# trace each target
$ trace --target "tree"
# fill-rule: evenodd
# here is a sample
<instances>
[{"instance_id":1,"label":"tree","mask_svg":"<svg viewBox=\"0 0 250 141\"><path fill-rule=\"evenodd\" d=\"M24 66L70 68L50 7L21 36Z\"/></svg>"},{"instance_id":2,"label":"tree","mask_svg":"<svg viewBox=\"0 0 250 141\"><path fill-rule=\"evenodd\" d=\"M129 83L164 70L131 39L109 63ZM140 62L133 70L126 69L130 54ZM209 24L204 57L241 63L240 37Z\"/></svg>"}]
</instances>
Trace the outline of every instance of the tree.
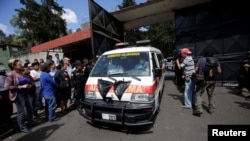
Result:
<instances>
[{"instance_id":1,"label":"tree","mask_svg":"<svg viewBox=\"0 0 250 141\"><path fill-rule=\"evenodd\" d=\"M163 52L164 56L167 56L172 53L175 48L175 42L174 44L175 36L175 32L174 28L173 23L172 21L169 22L161 23L149 26L147 31L148 37L151 41L152 45L158 48Z\"/></svg>"},{"instance_id":2,"label":"tree","mask_svg":"<svg viewBox=\"0 0 250 141\"><path fill-rule=\"evenodd\" d=\"M4 32L1 30L0 31L0 43L1 43L5 40L6 36Z\"/></svg>"},{"instance_id":3,"label":"tree","mask_svg":"<svg viewBox=\"0 0 250 141\"><path fill-rule=\"evenodd\" d=\"M131 6L137 5L136 4L135 0L123 0L122 4L117 6L119 7L117 8L121 9Z\"/></svg>"},{"instance_id":4,"label":"tree","mask_svg":"<svg viewBox=\"0 0 250 141\"><path fill-rule=\"evenodd\" d=\"M81 31L81 28L77 28L76 31L77 32Z\"/></svg>"},{"instance_id":5,"label":"tree","mask_svg":"<svg viewBox=\"0 0 250 141\"><path fill-rule=\"evenodd\" d=\"M60 17L64 11L63 12L63 8L58 5L54 0L41 0L41 4L39 4L34 0L20 0L20 3L24 5L24 8L16 9L17 15L13 16L11 20L11 24L15 27L20 29L20 36L23 36L26 40L31 41L36 44L39 44L47 41L52 40L66 34L66 22Z\"/></svg>"}]
</instances>

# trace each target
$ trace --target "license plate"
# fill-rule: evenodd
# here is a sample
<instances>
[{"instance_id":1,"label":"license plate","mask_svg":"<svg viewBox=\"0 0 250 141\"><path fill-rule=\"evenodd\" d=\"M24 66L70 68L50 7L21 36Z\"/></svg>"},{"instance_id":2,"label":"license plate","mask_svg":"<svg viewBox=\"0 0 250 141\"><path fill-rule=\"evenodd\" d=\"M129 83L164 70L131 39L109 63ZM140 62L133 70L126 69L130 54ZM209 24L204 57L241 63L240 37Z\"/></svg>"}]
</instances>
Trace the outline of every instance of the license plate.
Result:
<instances>
[{"instance_id":1,"label":"license plate","mask_svg":"<svg viewBox=\"0 0 250 141\"><path fill-rule=\"evenodd\" d=\"M109 120L116 120L116 115L112 114L108 114L102 113L102 119Z\"/></svg>"}]
</instances>

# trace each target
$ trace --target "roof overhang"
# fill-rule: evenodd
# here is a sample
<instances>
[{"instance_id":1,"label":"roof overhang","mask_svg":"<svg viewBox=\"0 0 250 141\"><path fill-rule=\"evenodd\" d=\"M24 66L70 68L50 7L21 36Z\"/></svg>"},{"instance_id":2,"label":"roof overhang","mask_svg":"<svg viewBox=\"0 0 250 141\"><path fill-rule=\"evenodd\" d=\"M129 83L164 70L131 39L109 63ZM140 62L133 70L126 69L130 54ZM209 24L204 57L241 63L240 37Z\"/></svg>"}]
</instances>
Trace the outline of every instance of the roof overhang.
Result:
<instances>
[{"instance_id":1,"label":"roof overhang","mask_svg":"<svg viewBox=\"0 0 250 141\"><path fill-rule=\"evenodd\" d=\"M81 31L77 32L76 32L72 34L67 35L60 38L55 39L44 43L33 47L31 49L31 53L37 53L43 51L45 51L57 48L61 48L68 45L72 43L78 42L91 38L90 28L87 28Z\"/></svg>"},{"instance_id":2,"label":"roof overhang","mask_svg":"<svg viewBox=\"0 0 250 141\"><path fill-rule=\"evenodd\" d=\"M160 23L168 21L174 20L175 15L175 11L181 9L201 4L208 2L213 0L151 0L151 1L135 6L128 7L111 13L112 15L122 22L124 22L124 30L127 30L143 26L145 26Z\"/></svg>"}]
</instances>

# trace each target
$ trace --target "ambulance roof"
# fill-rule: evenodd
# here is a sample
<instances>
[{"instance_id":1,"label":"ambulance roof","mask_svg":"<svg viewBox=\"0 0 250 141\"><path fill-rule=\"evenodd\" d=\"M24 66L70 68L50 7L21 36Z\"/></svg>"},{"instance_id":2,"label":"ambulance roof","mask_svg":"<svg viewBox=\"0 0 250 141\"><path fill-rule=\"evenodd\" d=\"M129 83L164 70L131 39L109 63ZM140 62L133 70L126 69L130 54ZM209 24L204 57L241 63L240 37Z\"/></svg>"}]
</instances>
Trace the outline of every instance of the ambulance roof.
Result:
<instances>
[{"instance_id":1,"label":"ambulance roof","mask_svg":"<svg viewBox=\"0 0 250 141\"><path fill-rule=\"evenodd\" d=\"M141 47L135 46L137 47L132 47L120 48L108 51L107 51L104 53L102 54L105 55L118 53L133 52L160 52L158 53L162 52L158 49L154 47L148 46L143 47L142 45Z\"/></svg>"}]
</instances>

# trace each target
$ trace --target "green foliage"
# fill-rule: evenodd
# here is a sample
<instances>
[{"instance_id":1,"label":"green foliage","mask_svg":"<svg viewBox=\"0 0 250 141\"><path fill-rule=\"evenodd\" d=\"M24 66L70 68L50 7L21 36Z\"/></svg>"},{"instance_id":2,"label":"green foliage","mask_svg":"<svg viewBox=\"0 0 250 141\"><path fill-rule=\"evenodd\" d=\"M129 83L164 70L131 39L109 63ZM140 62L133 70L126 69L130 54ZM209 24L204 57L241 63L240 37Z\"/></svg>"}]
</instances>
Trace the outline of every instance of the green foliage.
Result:
<instances>
[{"instance_id":1,"label":"green foliage","mask_svg":"<svg viewBox=\"0 0 250 141\"><path fill-rule=\"evenodd\" d=\"M13 26L20 30L19 31L20 36L24 38L28 41L30 45L43 43L44 42L55 39L63 35L66 35L66 22L60 17L64 11L63 12L63 8L58 5L54 0L41 0L41 4L38 3L34 0L20 0L20 3L24 5L24 8L16 9L17 15L13 16L13 17L10 22Z\"/></svg>"},{"instance_id":2,"label":"green foliage","mask_svg":"<svg viewBox=\"0 0 250 141\"><path fill-rule=\"evenodd\" d=\"M117 8L121 9L131 6L137 5L136 4L135 0L123 0L122 4L117 6L119 7Z\"/></svg>"},{"instance_id":3,"label":"green foliage","mask_svg":"<svg viewBox=\"0 0 250 141\"><path fill-rule=\"evenodd\" d=\"M175 48L174 40L175 38L175 32L174 28L173 23L172 21L169 22L152 25L148 27L148 37L151 41L153 47L154 46L160 49L163 53L165 57L169 56L173 51Z\"/></svg>"}]
</instances>

